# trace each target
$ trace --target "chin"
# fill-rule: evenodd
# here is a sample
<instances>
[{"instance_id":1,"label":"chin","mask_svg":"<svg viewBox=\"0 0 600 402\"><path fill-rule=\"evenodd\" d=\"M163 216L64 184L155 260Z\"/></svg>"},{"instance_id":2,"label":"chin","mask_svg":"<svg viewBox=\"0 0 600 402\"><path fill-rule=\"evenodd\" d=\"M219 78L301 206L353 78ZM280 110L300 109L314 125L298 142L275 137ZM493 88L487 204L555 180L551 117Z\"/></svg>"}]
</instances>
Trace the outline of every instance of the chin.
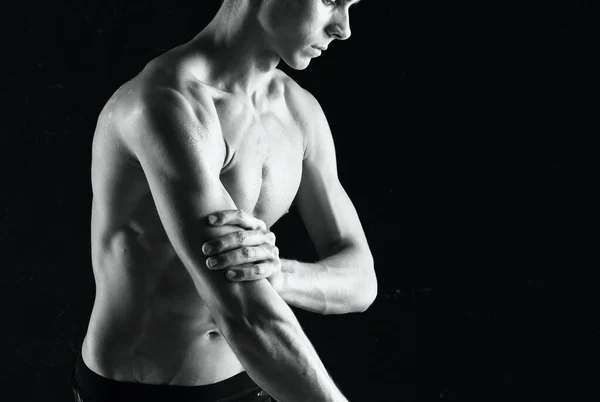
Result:
<instances>
[{"instance_id":1,"label":"chin","mask_svg":"<svg viewBox=\"0 0 600 402\"><path fill-rule=\"evenodd\" d=\"M306 69L309 65L311 61L311 58L303 56L294 56L296 57L288 58L283 58L284 62L291 68L295 70L299 70L300 71Z\"/></svg>"}]
</instances>

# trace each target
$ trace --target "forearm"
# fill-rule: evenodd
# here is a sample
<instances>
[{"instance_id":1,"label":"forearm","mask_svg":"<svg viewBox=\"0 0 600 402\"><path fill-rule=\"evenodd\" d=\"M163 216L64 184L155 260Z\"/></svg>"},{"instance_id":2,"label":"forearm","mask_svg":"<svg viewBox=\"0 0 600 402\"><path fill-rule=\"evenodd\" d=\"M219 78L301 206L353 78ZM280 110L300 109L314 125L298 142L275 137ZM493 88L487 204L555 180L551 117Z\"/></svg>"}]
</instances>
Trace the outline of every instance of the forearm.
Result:
<instances>
[{"instance_id":1,"label":"forearm","mask_svg":"<svg viewBox=\"0 0 600 402\"><path fill-rule=\"evenodd\" d=\"M347 400L341 393L327 372L323 364L290 308L267 283L263 291L274 293L269 298L269 307L257 315L244 313L244 320L235 320L225 325L224 335L252 379L278 401L328 401L343 402Z\"/></svg>"},{"instance_id":2,"label":"forearm","mask_svg":"<svg viewBox=\"0 0 600 402\"><path fill-rule=\"evenodd\" d=\"M276 290L287 303L295 307L322 314L341 314L364 311L374 300L377 290L377 284L373 268L373 261L370 253L358 247L347 246L334 254L317 262L312 263L281 259L282 267Z\"/></svg>"},{"instance_id":3,"label":"forearm","mask_svg":"<svg viewBox=\"0 0 600 402\"><path fill-rule=\"evenodd\" d=\"M299 401L347 402L330 377L315 350L306 336L292 311L266 279L247 282L231 282L224 279L222 271L207 270L205 263L206 259L202 251L192 246L192 242L185 240L180 242L183 250L181 254L200 295L206 302L221 332L252 379L262 388L280 402ZM236 228L221 226L208 232L192 232L193 227L184 239L202 239L218 237L225 231L232 232Z\"/></svg>"}]
</instances>

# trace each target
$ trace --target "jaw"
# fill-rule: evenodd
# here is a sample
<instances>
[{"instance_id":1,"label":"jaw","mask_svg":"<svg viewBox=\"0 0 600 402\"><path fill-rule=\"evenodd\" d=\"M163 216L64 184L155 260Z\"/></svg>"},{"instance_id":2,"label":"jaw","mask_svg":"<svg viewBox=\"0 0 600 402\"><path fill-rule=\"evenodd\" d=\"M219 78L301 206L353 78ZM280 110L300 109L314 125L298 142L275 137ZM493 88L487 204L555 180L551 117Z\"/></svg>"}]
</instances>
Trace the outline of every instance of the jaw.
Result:
<instances>
[{"instance_id":1,"label":"jaw","mask_svg":"<svg viewBox=\"0 0 600 402\"><path fill-rule=\"evenodd\" d=\"M310 53L306 50L307 46L301 47L296 47L295 51L286 54L280 53L281 59L291 68L295 70L303 70L307 68L310 64L313 58Z\"/></svg>"},{"instance_id":2,"label":"jaw","mask_svg":"<svg viewBox=\"0 0 600 402\"><path fill-rule=\"evenodd\" d=\"M295 70L300 71L305 69L310 65L311 59L311 58L304 56L296 56L292 58L291 59L291 60L287 58L282 58L282 59L286 64L286 65Z\"/></svg>"}]
</instances>

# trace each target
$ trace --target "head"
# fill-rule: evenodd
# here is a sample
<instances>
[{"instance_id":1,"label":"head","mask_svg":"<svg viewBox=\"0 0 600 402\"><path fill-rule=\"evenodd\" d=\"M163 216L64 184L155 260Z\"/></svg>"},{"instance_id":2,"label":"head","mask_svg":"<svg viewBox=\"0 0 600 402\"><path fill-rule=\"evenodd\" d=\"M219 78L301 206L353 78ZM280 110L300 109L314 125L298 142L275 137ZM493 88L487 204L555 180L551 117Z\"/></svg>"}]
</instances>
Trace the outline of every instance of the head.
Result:
<instances>
[{"instance_id":1,"label":"head","mask_svg":"<svg viewBox=\"0 0 600 402\"><path fill-rule=\"evenodd\" d=\"M261 3L258 8L258 22L265 34L268 47L276 53L292 68L299 70L306 68L312 58L316 57L329 46L333 40L344 40L350 37L349 7L357 2L357 0L256 0Z\"/></svg>"}]
</instances>

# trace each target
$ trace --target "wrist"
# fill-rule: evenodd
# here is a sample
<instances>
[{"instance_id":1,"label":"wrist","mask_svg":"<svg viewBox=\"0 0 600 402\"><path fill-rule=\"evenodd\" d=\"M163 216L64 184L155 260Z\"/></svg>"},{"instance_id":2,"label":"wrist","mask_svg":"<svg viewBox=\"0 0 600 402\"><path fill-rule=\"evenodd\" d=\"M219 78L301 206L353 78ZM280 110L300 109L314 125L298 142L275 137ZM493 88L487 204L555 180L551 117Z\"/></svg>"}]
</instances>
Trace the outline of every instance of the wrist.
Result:
<instances>
[{"instance_id":1,"label":"wrist","mask_svg":"<svg viewBox=\"0 0 600 402\"><path fill-rule=\"evenodd\" d=\"M281 296L283 292L284 284L283 282L285 281L283 273L281 271L275 273L269 277L267 278L270 283L275 291Z\"/></svg>"},{"instance_id":2,"label":"wrist","mask_svg":"<svg viewBox=\"0 0 600 402\"><path fill-rule=\"evenodd\" d=\"M292 260L280 259L281 265L281 270L272 275L268 278L271 284L278 294L282 295L287 287L290 274L293 272L293 264L296 262Z\"/></svg>"}]
</instances>

